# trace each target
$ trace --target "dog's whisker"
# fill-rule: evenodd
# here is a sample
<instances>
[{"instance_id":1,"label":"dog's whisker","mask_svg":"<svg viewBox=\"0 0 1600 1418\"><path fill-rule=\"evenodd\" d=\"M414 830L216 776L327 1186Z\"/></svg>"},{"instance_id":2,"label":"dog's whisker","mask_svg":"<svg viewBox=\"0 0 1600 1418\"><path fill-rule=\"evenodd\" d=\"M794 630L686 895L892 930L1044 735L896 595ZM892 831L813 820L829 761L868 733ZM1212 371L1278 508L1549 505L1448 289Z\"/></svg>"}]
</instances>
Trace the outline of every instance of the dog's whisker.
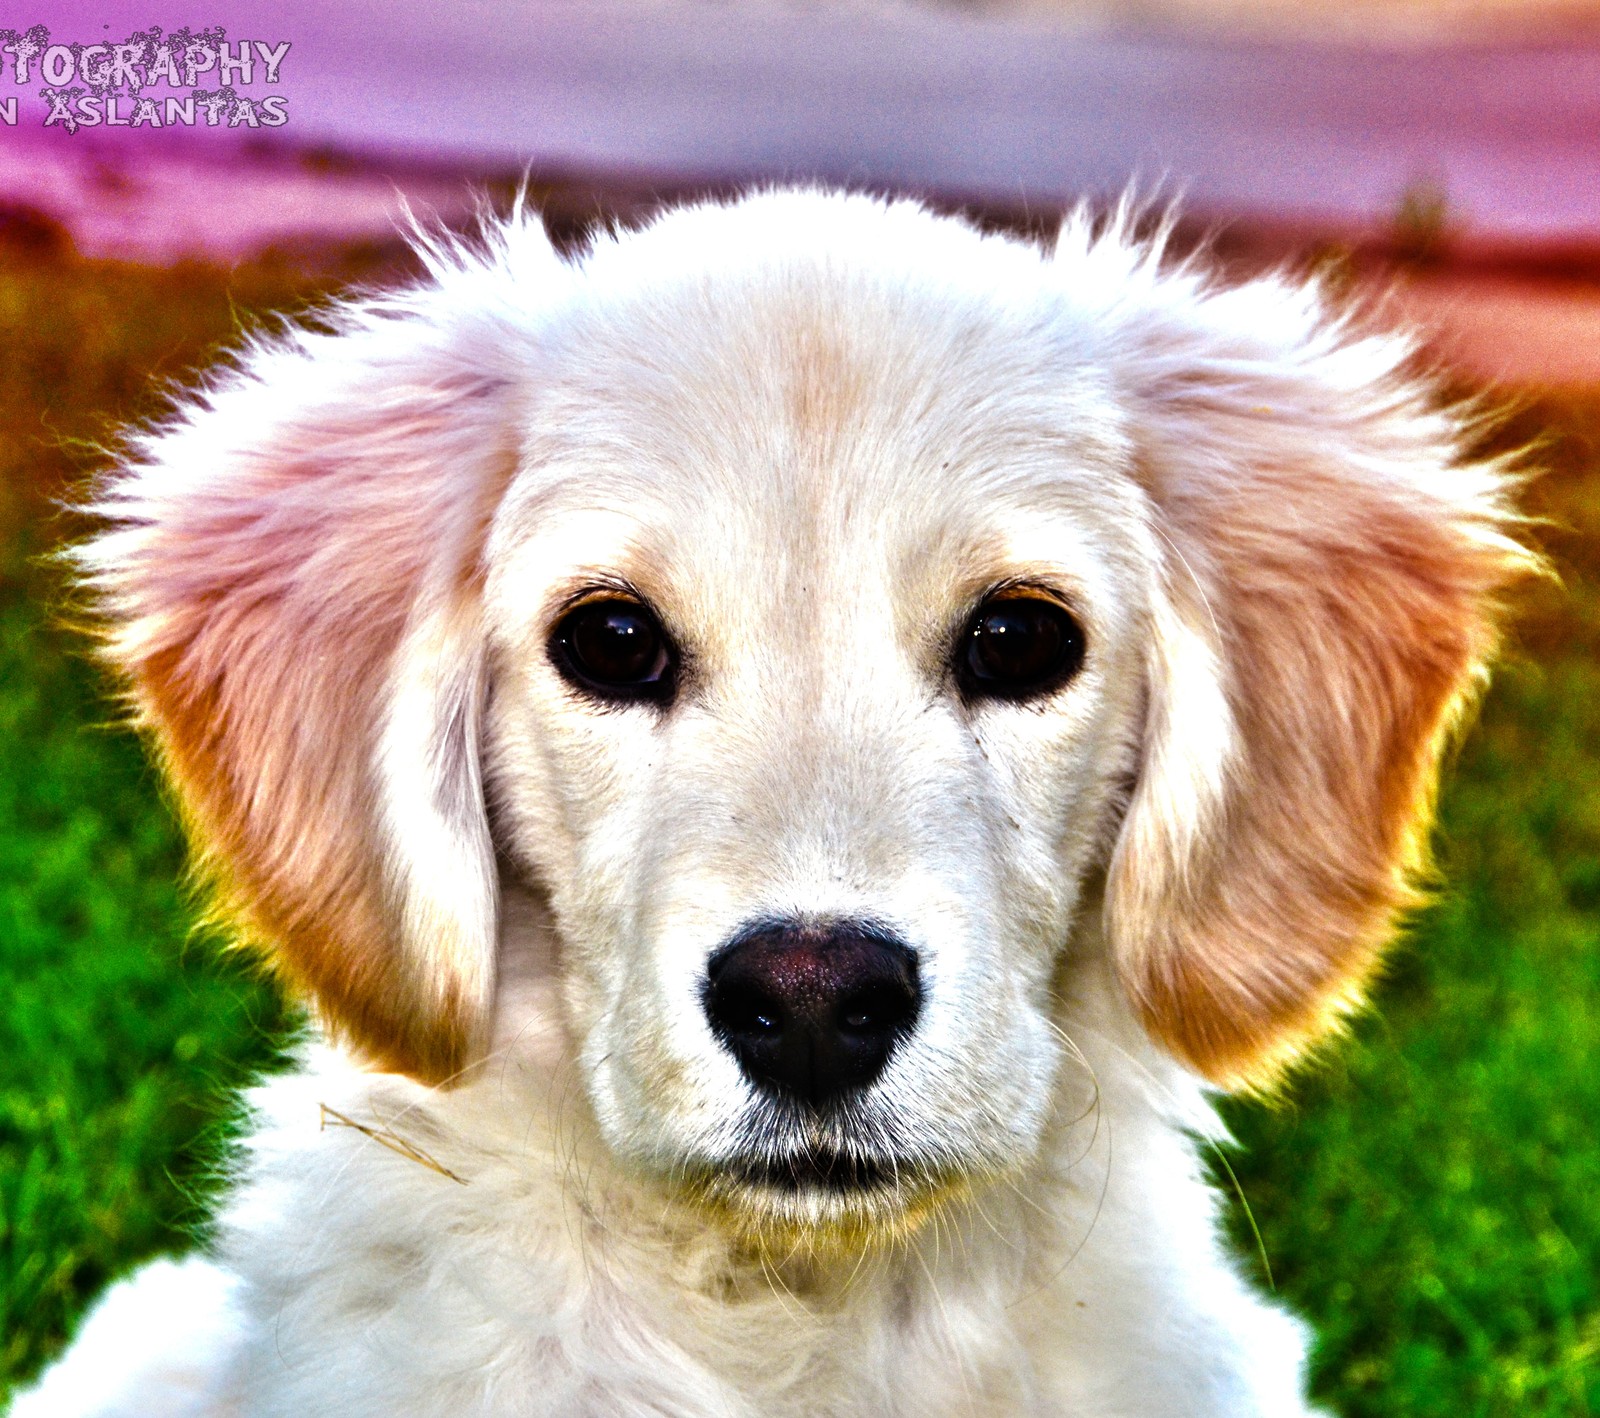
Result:
<instances>
[{"instance_id":1,"label":"dog's whisker","mask_svg":"<svg viewBox=\"0 0 1600 1418\"><path fill-rule=\"evenodd\" d=\"M977 1216L981 1219L996 1241L1017 1256L1026 1256L1027 1250L1019 1237L1007 1234L992 1218L979 1195L975 1194L968 1199L968 1204Z\"/></svg>"},{"instance_id":2,"label":"dog's whisker","mask_svg":"<svg viewBox=\"0 0 1600 1418\"><path fill-rule=\"evenodd\" d=\"M960 1344L943 1294L935 1277L919 1249L913 1247L912 1251L925 1277L944 1331L949 1354L962 1388L966 1411L975 1411L970 1377L966 1369L964 1352ZM940 1212L936 1209L932 1218L936 1230Z\"/></svg>"},{"instance_id":3,"label":"dog's whisker","mask_svg":"<svg viewBox=\"0 0 1600 1418\"><path fill-rule=\"evenodd\" d=\"M1094 1125L1080 1155L1069 1163L1069 1168L1079 1166L1092 1155L1098 1138L1103 1114L1103 1101L1099 1076L1092 1063L1077 1044L1054 1020L1047 1017L1046 1024L1062 1041L1069 1054L1087 1072L1091 1085L1091 1094L1081 1113L1064 1124L1068 1129L1074 1128L1086 1118L1093 1116Z\"/></svg>"}]
</instances>

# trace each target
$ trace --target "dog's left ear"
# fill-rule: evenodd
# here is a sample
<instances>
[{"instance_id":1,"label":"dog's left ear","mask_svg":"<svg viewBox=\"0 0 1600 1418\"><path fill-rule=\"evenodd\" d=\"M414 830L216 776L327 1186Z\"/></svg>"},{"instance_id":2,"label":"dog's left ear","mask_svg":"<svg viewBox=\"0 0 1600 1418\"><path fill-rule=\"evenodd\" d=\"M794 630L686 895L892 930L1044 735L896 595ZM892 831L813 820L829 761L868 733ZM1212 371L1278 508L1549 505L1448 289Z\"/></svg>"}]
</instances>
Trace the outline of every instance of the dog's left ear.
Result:
<instances>
[{"instance_id":1,"label":"dog's left ear","mask_svg":"<svg viewBox=\"0 0 1600 1418\"><path fill-rule=\"evenodd\" d=\"M1508 582L1538 563L1508 536L1505 468L1462 460L1463 422L1402 374L1410 347L1398 337L1351 338L1326 319L1315 291L1272 280L1217 292L1114 241L1109 250L1082 242L1063 259L1124 263L1110 290L1135 293L1124 308L1104 313L1129 400L1156 561L1144 758L1107 878L1107 918L1119 972L1149 1031L1197 1070L1227 1087L1263 1083L1354 1003L1425 862L1440 752L1471 699L1495 644L1496 599Z\"/></svg>"},{"instance_id":2,"label":"dog's left ear","mask_svg":"<svg viewBox=\"0 0 1600 1418\"><path fill-rule=\"evenodd\" d=\"M177 791L201 866L216 880L221 909L314 1006L327 1027L381 1065L432 1081L446 1080L472 1059L484 1039L494 988L497 874L480 779L479 737L485 687L479 582L486 529L516 463L519 402L530 362L528 322L518 321L516 304L558 278L558 262L532 220L491 234L492 249L471 256L435 250L433 282L338 311L328 329L296 331L254 346L164 427L134 442L134 456L96 500L109 529L79 551L80 563L106 620L106 642Z\"/></svg>"}]
</instances>

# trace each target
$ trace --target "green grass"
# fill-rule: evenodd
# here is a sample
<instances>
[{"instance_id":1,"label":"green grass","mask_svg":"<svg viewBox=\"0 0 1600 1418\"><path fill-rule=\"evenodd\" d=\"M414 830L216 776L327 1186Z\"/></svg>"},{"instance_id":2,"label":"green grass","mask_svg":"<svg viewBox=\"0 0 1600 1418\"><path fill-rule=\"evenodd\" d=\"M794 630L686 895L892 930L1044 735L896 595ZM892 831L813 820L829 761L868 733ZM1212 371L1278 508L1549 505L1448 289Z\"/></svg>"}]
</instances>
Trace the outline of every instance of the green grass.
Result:
<instances>
[{"instance_id":1,"label":"green grass","mask_svg":"<svg viewBox=\"0 0 1600 1418\"><path fill-rule=\"evenodd\" d=\"M1416 922L1376 995L1376 1009L1272 1110L1237 1104L1228 1111L1246 1152L1233 1160L1282 1292L1318 1325L1317 1389L1339 1412L1450 1418L1600 1412L1600 978L1600 433L1600 403L1550 401L1520 418L1511 439L1544 435L1547 475L1528 496L1565 584L1528 595L1515 641L1442 799L1440 855L1445 883L1436 905Z\"/></svg>"},{"instance_id":2,"label":"green grass","mask_svg":"<svg viewBox=\"0 0 1600 1418\"><path fill-rule=\"evenodd\" d=\"M1443 800L1445 888L1396 956L1371 1013L1275 1106L1229 1105L1242 1148L1230 1155L1282 1294L1318 1327L1317 1393L1348 1415L1583 1415L1600 1406L1600 1050L1600 473L1594 454L1600 403L1550 401L1524 416L1518 436L1551 429L1551 475L1533 492L1534 509L1561 525L1545 535L1567 578L1566 594L1540 589ZM72 529L47 504L94 462L89 443L156 409L150 375L181 376L252 312L295 308L319 284L282 267L158 272L77 261L28 262L0 254L0 544L12 549L0 562L0 1395L58 1351L75 1318L105 1280L154 1253L183 1246L203 1221L230 1090L271 1060L289 1017L270 989L190 935L177 830L136 742L106 724L115 715L79 645L51 622L60 587L34 553ZM1234 1210L1242 1250L1256 1249L1241 1209Z\"/></svg>"},{"instance_id":3,"label":"green grass","mask_svg":"<svg viewBox=\"0 0 1600 1418\"><path fill-rule=\"evenodd\" d=\"M0 1364L11 1373L25 1372L49 1352L93 1290L138 1257L183 1243L185 1229L203 1216L205 1140L226 1091L271 1057L270 1033L282 1025L282 1011L268 991L200 945L186 949L186 915L175 880L182 865L176 830L136 745L125 735L90 727L100 708L92 676L40 622L35 607L10 595L0 611L0 823L0 1076Z\"/></svg>"}]
</instances>

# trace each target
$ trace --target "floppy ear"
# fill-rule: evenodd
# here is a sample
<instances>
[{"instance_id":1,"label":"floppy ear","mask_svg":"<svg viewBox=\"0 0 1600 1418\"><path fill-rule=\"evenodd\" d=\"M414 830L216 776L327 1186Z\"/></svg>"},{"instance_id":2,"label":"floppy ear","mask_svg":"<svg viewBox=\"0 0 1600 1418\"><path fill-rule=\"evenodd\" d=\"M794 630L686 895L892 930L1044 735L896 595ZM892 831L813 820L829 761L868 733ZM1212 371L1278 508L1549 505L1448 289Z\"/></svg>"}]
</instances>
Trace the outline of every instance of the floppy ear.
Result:
<instances>
[{"instance_id":1,"label":"floppy ear","mask_svg":"<svg viewBox=\"0 0 1600 1418\"><path fill-rule=\"evenodd\" d=\"M517 412L529 337L507 299L516 282L496 268L530 261L542 277L558 264L532 222L498 232L482 254L427 250L435 281L413 291L344 308L322 327L255 344L165 427L134 441L135 461L108 482L94 508L110 525L78 555L106 619L106 650L131 680L131 696L177 790L200 861L216 880L222 909L314 1005L328 1028L383 1066L442 1081L469 1061L485 1030L494 987L497 876L481 790L478 743L484 692L478 564L489 520L515 465Z\"/></svg>"},{"instance_id":2,"label":"floppy ear","mask_svg":"<svg viewBox=\"0 0 1600 1418\"><path fill-rule=\"evenodd\" d=\"M1505 468L1462 461L1463 423L1400 373L1410 348L1399 338L1352 339L1326 320L1314 291L1273 280L1218 292L1123 245L1120 250L1127 305L1111 313L1152 524L1156 572L1143 765L1108 873L1107 920L1120 974L1149 1031L1194 1068L1223 1085L1260 1084L1354 1003L1424 864L1441 749L1476 689L1495 643L1495 596L1536 561L1506 536ZM1097 252L1080 234L1073 258L1093 264Z\"/></svg>"}]
</instances>

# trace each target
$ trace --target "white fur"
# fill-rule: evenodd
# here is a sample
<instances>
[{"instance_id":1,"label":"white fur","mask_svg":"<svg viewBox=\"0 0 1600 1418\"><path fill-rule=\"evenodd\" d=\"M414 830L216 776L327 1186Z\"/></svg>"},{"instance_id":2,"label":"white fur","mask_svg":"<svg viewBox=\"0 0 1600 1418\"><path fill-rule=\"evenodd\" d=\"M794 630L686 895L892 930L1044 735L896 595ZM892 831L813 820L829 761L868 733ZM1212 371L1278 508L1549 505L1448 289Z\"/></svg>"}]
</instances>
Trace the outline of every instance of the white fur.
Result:
<instances>
[{"instance_id":1,"label":"white fur","mask_svg":"<svg viewBox=\"0 0 1600 1418\"><path fill-rule=\"evenodd\" d=\"M1084 1057L1067 1071L1056 1118L1033 1165L900 1248L836 1270L751 1268L713 1230L615 1168L551 1039L526 1040L465 1087L441 1093L361 1069L335 1051L313 1047L300 1070L255 1090L245 1175L222 1220L221 1271L197 1261L152 1267L112 1293L40 1392L14 1409L19 1418L226 1414L265 1418L496 1415L794 1415L1183 1415L1300 1414L1304 1327L1244 1286L1216 1238L1216 1198L1204 1178L1201 1144L1221 1131L1196 1082L1142 1040L1099 969L1076 978L1063 1016ZM465 1185L329 1119L325 1108L406 1139ZM537 983L508 983L530 1029L550 1028ZM507 939L514 957L538 952L514 924ZM151 1283L164 1273L193 1287L181 1305L175 1287Z\"/></svg>"},{"instance_id":2,"label":"white fur","mask_svg":"<svg viewBox=\"0 0 1600 1418\"><path fill-rule=\"evenodd\" d=\"M238 1279L208 1260L195 1255L180 1262L159 1259L109 1290L90 1311L78 1332L70 1360L52 1368L39 1385L21 1396L9 1409L14 1418L118 1417L205 1418L236 1412L228 1393L234 1385L228 1362L241 1346L242 1326L235 1307Z\"/></svg>"},{"instance_id":3,"label":"white fur","mask_svg":"<svg viewBox=\"0 0 1600 1418\"><path fill-rule=\"evenodd\" d=\"M561 264L520 217L473 250L434 249L430 282L258 351L162 433L105 499L118 526L84 555L116 622L113 649L139 685L154 648L170 646L260 740L232 746L242 826L199 797L214 856L270 859L277 884L345 862L376 853L394 949L381 960L424 1010L457 999L478 1053L447 1089L361 1063L377 1029L319 984L343 964L278 943L339 1037L251 1094L252 1126L210 1265L150 1270L114 1293L20 1414L223 1414L267 1418L503 1415L1281 1417L1303 1413L1303 1326L1245 1284L1221 1241L1205 1152L1221 1135L1202 1080L1150 1037L1135 971L1163 941L1117 942L1103 904L1114 853L1126 930L1189 907L1239 816L1226 799L1271 750L1243 733L1226 615L1232 570L1179 508L1238 493L1229 440L1269 472L1313 457L1342 461L1355 487L1489 528L1496 480L1448 481L1454 426L1418 406L1393 375L1403 345L1339 335L1310 294L1276 281L1224 292L1114 228L1071 219L1054 256L903 205L793 191L680 210ZM906 1166L903 1198L731 1195L731 1209L706 1210L682 1184L746 1157L759 1100L704 1019L698 993L710 952L753 919L870 916L920 952L926 996L918 1026L830 1140ZM961 703L948 677L951 638L985 589L1021 578L1070 600L1091 645L1081 674L1041 704ZM640 590L685 651L686 687L668 712L588 703L554 672L544 646L573 591L621 579ZM271 615L213 640L215 595L159 539L206 516L231 586L272 584ZM373 636L394 647L385 667L321 705L322 683ZM178 717L156 689L144 705L187 789ZM136 1303L181 1277L179 1302L160 1324ZM388 622L359 589L409 580ZM1283 538L1361 543L1336 517ZM1310 621L1289 631L1295 654L1326 632ZM365 543L382 506L384 554Z\"/></svg>"}]
</instances>

